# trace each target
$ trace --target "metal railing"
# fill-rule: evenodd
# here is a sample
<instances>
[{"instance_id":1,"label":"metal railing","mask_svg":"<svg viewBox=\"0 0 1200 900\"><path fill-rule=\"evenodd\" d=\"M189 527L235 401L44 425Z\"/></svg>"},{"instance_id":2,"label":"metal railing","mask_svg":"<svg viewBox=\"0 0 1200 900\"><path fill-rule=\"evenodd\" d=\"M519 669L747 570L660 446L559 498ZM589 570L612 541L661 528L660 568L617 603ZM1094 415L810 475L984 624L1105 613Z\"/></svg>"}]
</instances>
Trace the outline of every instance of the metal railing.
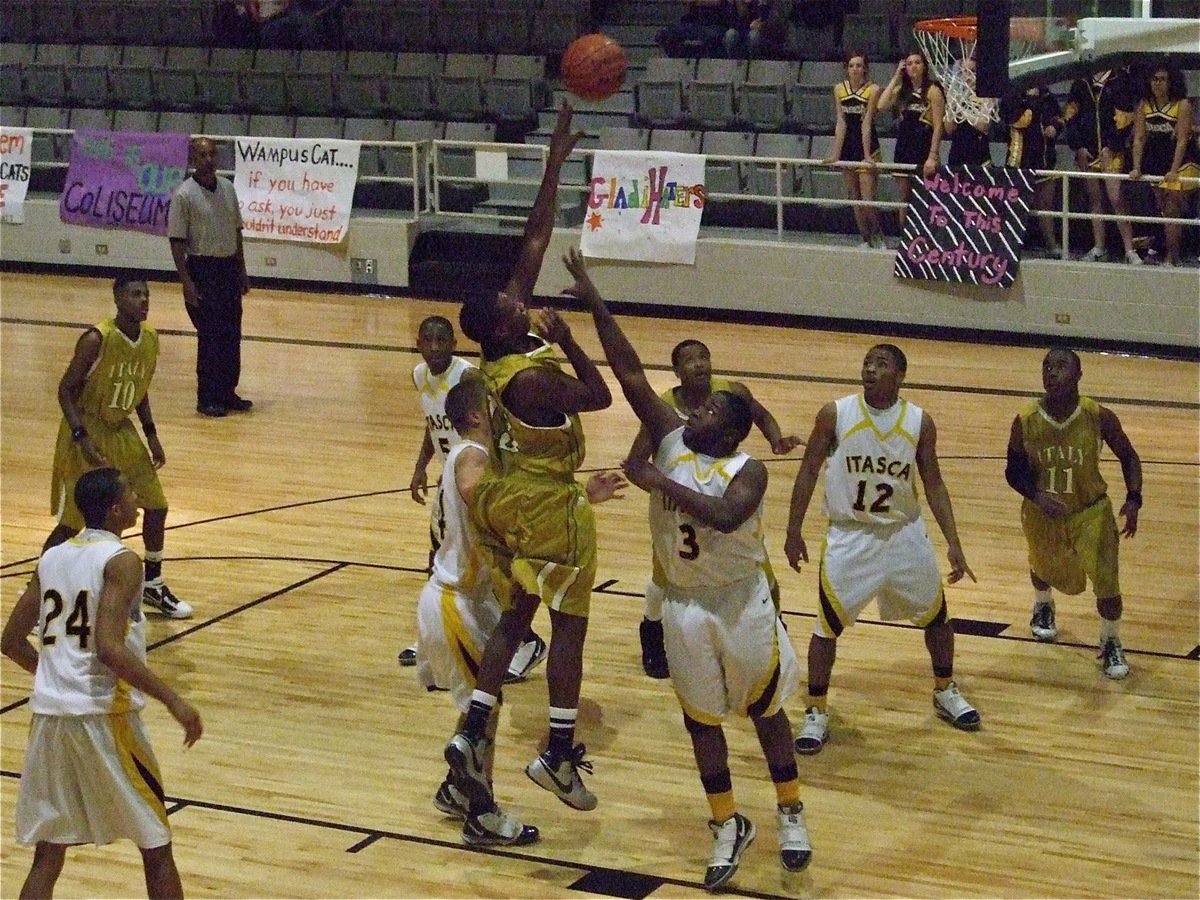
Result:
<instances>
[{"instance_id":1,"label":"metal railing","mask_svg":"<svg viewBox=\"0 0 1200 900\"><path fill-rule=\"evenodd\" d=\"M548 154L547 145L437 139L432 141L359 141L365 147L406 151L410 162L408 175L359 175L360 182L404 185L412 189L411 205L407 210L414 219L427 215L498 222L524 222L525 212L508 214L492 209L453 210L443 206L443 186L487 186L501 183L536 192ZM823 208L860 207L898 211L906 204L885 200L855 200L802 193L799 184L812 184L813 172L863 168L861 162L826 163L821 159L718 154L705 154L707 162L734 166L741 189L736 192L706 191L706 200L758 202L774 208L775 229L753 228L755 238L768 235L781 242L786 235L784 210L791 205ZM1071 211L1072 187L1088 180L1115 180L1152 185L1162 182L1162 177L1145 176L1134 182L1127 175L1052 169L1035 171L1037 176L1059 180L1062 200L1054 210L1031 210L1031 215L1058 220L1062 231L1060 242L1062 259L1068 258L1072 227L1079 228L1081 223L1125 221L1134 224L1177 224L1187 228L1200 228L1200 219ZM448 157L465 152L483 151L506 154L506 165L514 160L530 163L536 161L536 174L498 179L469 174L447 163ZM587 176L595 149L575 149L564 168L571 176L560 179L560 195L575 195L580 206L591 189ZM915 174L916 166L876 162L873 167L882 175ZM67 162L35 159L34 168L66 168ZM34 134L71 135L72 129L34 128ZM237 139L227 135L199 135L224 144ZM765 172L772 190L759 190ZM583 179L575 178L578 168L583 168ZM755 172L755 177L742 178L745 171ZM1183 179L1190 183L1200 183L1200 179Z\"/></svg>"}]
</instances>

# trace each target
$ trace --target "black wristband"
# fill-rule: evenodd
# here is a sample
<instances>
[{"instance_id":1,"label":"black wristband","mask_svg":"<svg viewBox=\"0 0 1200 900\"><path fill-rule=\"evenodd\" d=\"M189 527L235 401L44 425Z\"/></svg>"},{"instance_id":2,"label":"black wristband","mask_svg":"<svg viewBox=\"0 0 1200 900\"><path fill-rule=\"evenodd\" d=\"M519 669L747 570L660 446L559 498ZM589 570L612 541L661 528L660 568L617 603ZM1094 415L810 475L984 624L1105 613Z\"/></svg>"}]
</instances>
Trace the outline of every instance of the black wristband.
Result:
<instances>
[{"instance_id":1,"label":"black wristband","mask_svg":"<svg viewBox=\"0 0 1200 900\"><path fill-rule=\"evenodd\" d=\"M72 429L71 434L72 440L77 443L80 442L88 436L86 428L82 426L79 426Z\"/></svg>"},{"instance_id":2,"label":"black wristband","mask_svg":"<svg viewBox=\"0 0 1200 900\"><path fill-rule=\"evenodd\" d=\"M1143 505L1143 500L1142 493L1139 489L1135 491L1127 491L1126 503L1131 500L1136 501L1139 508Z\"/></svg>"},{"instance_id":3,"label":"black wristband","mask_svg":"<svg viewBox=\"0 0 1200 900\"><path fill-rule=\"evenodd\" d=\"M152 422L148 423L143 423L142 429L144 434L148 437L157 434L157 429L155 423Z\"/></svg>"}]
</instances>

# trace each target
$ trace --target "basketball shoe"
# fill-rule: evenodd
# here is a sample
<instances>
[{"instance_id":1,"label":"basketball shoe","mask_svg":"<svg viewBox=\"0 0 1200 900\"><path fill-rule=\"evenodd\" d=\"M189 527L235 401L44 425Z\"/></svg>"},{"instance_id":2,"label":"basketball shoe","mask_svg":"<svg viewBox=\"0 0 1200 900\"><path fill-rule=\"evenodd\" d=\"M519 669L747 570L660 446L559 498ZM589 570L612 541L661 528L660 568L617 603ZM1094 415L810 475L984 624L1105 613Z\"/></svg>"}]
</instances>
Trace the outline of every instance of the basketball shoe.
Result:
<instances>
[{"instance_id":1,"label":"basketball shoe","mask_svg":"<svg viewBox=\"0 0 1200 900\"><path fill-rule=\"evenodd\" d=\"M153 608L165 616L172 619L186 619L192 617L193 609L188 603L176 597L162 580L158 580L157 583L152 582L145 585L143 591L143 603Z\"/></svg>"},{"instance_id":2,"label":"basketball shoe","mask_svg":"<svg viewBox=\"0 0 1200 900\"><path fill-rule=\"evenodd\" d=\"M704 878L704 888L710 891L715 891L727 883L737 871L742 853L752 842L756 833L755 827L749 819L739 813L735 814L720 824L710 820L708 824L714 836L714 846Z\"/></svg>"},{"instance_id":3,"label":"basketball shoe","mask_svg":"<svg viewBox=\"0 0 1200 900\"><path fill-rule=\"evenodd\" d=\"M780 853L781 863L786 870L793 872L801 871L806 868L811 860L812 852L803 811L803 804L799 803L793 807L776 807L779 827Z\"/></svg>"},{"instance_id":4,"label":"basketball shoe","mask_svg":"<svg viewBox=\"0 0 1200 900\"><path fill-rule=\"evenodd\" d=\"M564 803L576 809L588 811L596 808L598 801L594 793L587 789L580 778L579 769L591 773L593 768L592 763L584 759L585 749L584 744L577 744L567 756L558 757L547 749L525 768L527 776L537 784L553 793Z\"/></svg>"},{"instance_id":5,"label":"basketball shoe","mask_svg":"<svg viewBox=\"0 0 1200 900\"><path fill-rule=\"evenodd\" d=\"M964 699L953 681L943 691L933 690L933 705L938 716L953 726L962 730L977 730L981 724L981 719L977 711Z\"/></svg>"}]
</instances>

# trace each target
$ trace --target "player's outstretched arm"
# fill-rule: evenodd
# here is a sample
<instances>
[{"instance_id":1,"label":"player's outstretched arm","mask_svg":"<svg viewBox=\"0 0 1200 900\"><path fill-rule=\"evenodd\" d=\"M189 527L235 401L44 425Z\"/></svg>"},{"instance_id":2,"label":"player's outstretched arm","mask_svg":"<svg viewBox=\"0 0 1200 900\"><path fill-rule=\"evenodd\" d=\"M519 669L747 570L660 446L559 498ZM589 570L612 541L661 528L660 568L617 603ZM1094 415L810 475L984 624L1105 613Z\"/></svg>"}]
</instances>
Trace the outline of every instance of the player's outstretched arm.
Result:
<instances>
[{"instance_id":1,"label":"player's outstretched arm","mask_svg":"<svg viewBox=\"0 0 1200 900\"><path fill-rule=\"evenodd\" d=\"M948 544L948 556L951 568L946 583L955 584L966 574L974 581L978 581L966 561L959 538L949 494L941 474L936 451L936 428L931 416L924 412L916 452L916 459L930 508Z\"/></svg>"},{"instance_id":2,"label":"player's outstretched arm","mask_svg":"<svg viewBox=\"0 0 1200 900\"><path fill-rule=\"evenodd\" d=\"M642 362L626 336L611 314L589 275L583 256L578 249L572 248L563 258L564 265L575 279L575 284L565 291L584 302L592 313L599 337L607 358L627 400L649 433L653 447L657 447L663 437L680 426L678 417L668 404L657 396L647 380Z\"/></svg>"},{"instance_id":3,"label":"player's outstretched arm","mask_svg":"<svg viewBox=\"0 0 1200 900\"><path fill-rule=\"evenodd\" d=\"M1117 457L1121 465L1127 496L1119 511L1125 523L1120 533L1126 537L1133 537L1137 532L1139 513L1142 503L1142 469L1139 456L1123 429L1118 416L1107 408L1100 406L1100 425L1101 437Z\"/></svg>"},{"instance_id":4,"label":"player's outstretched arm","mask_svg":"<svg viewBox=\"0 0 1200 900\"><path fill-rule=\"evenodd\" d=\"M785 455L798 446L803 446L804 442L798 435L784 435L775 417L753 396L748 387L740 382L731 382L731 388L742 395L750 407L753 422L768 442L774 455Z\"/></svg>"},{"instance_id":5,"label":"player's outstretched arm","mask_svg":"<svg viewBox=\"0 0 1200 900\"><path fill-rule=\"evenodd\" d=\"M552 235L557 212L557 194L561 169L582 133L571 131L572 106L564 102L559 111L554 131L552 135L545 169L538 193L524 230L521 249L514 271L505 288L505 292L511 297L526 299L531 297Z\"/></svg>"}]
</instances>

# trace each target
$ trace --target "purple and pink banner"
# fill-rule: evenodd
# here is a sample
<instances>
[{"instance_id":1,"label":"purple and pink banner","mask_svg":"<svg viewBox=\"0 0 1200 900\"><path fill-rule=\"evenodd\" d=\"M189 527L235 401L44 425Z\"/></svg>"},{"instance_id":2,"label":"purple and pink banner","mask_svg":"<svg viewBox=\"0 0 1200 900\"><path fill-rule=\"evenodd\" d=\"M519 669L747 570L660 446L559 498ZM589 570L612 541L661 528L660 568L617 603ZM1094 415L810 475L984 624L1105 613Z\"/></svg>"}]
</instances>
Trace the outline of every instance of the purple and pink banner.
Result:
<instances>
[{"instance_id":1,"label":"purple and pink banner","mask_svg":"<svg viewBox=\"0 0 1200 900\"><path fill-rule=\"evenodd\" d=\"M166 236L168 211L172 192L187 176L189 135L183 134L162 134L79 130L73 135L70 162L60 204L60 219L64 222L92 227L138 231Z\"/></svg>"}]
</instances>

